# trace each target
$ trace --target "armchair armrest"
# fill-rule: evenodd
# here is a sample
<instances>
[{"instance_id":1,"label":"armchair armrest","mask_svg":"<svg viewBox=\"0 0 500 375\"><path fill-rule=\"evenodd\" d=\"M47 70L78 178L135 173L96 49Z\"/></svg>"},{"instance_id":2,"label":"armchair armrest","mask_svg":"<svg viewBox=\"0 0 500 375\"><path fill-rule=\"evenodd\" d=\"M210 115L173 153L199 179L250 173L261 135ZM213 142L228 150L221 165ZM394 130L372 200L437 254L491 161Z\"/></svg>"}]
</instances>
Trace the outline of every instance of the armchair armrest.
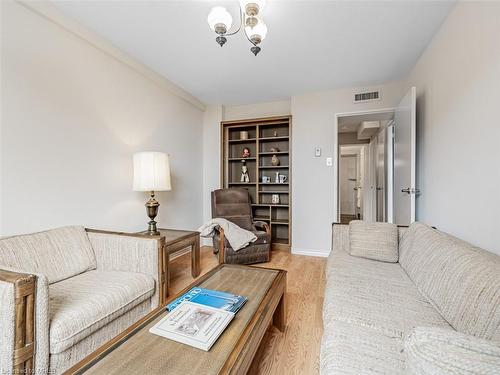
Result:
<instances>
[{"instance_id":1,"label":"armchair armrest","mask_svg":"<svg viewBox=\"0 0 500 375\"><path fill-rule=\"evenodd\" d=\"M223 264L225 261L225 237L224 230L219 226L218 225L215 229L219 234L219 243L218 260L219 264Z\"/></svg>"},{"instance_id":2,"label":"armchair armrest","mask_svg":"<svg viewBox=\"0 0 500 375\"><path fill-rule=\"evenodd\" d=\"M253 224L255 228L259 228L264 229L264 231L268 234L272 233L271 232L270 226L265 222L263 221L254 221Z\"/></svg>"},{"instance_id":3,"label":"armchair armrest","mask_svg":"<svg viewBox=\"0 0 500 375\"><path fill-rule=\"evenodd\" d=\"M121 271L142 273L150 276L155 280L156 288L151 300L152 301L151 310L164 302L167 296L168 290L168 255L164 250L164 245L165 241L164 237L157 236L151 237L138 234L133 234L117 232L111 232L99 230L86 229L90 241L96 257L97 269L107 271Z\"/></svg>"},{"instance_id":4,"label":"armchair armrest","mask_svg":"<svg viewBox=\"0 0 500 375\"><path fill-rule=\"evenodd\" d=\"M0 346L1 350L0 359L0 373L33 373L38 372L42 373L48 369L49 347L48 334L49 330L48 307L48 279L44 275L30 274L11 269L0 269Z\"/></svg>"}]
</instances>

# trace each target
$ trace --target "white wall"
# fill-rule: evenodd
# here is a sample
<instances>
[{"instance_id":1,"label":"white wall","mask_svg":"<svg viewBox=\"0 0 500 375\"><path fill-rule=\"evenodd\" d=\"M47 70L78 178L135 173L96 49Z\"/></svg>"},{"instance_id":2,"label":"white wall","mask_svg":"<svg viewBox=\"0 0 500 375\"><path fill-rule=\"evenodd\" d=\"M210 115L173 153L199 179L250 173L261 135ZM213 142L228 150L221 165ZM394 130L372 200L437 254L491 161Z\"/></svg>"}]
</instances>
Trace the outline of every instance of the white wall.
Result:
<instances>
[{"instance_id":1,"label":"white wall","mask_svg":"<svg viewBox=\"0 0 500 375\"><path fill-rule=\"evenodd\" d=\"M173 191L157 193L161 205L158 220L161 226L196 228L202 220L202 132L203 112L162 85L85 40L18 3L2 2L2 100L0 157L1 213L0 235L30 232L63 225L78 224L92 227L131 231L145 229L147 221L144 205L146 194L132 191L132 153L143 150L161 150L171 154Z\"/></svg>"},{"instance_id":2,"label":"white wall","mask_svg":"<svg viewBox=\"0 0 500 375\"><path fill-rule=\"evenodd\" d=\"M455 7L415 67L408 80L408 85L416 85L418 92L417 136L418 140L418 166L417 181L422 193L417 200L417 219L430 224L488 250L500 254L500 149L498 145L500 135L500 2L460 2Z\"/></svg>"},{"instance_id":3,"label":"white wall","mask_svg":"<svg viewBox=\"0 0 500 375\"><path fill-rule=\"evenodd\" d=\"M232 120L292 114L292 190L293 194L292 211L292 251L296 253L323 256L328 255L331 245L331 223L336 221L336 194L333 190L334 174L336 170L336 161L334 146L336 141L335 114L393 107L398 103L405 91L405 82L397 82L384 85L322 92L292 97L291 101L282 101L240 106L223 107L223 120ZM353 93L370 89L381 89L382 99L371 103L353 104ZM204 123L204 131L211 131L220 138L219 122L216 118ZM205 163L207 176L220 176L219 164ZM314 158L314 146L322 147L322 158ZM327 156L334 157L334 167L327 167L325 161ZM204 194L204 207L210 208L208 189ZM214 138L204 142L204 149L214 148L213 144ZM220 157L220 144L217 149Z\"/></svg>"},{"instance_id":4,"label":"white wall","mask_svg":"<svg viewBox=\"0 0 500 375\"><path fill-rule=\"evenodd\" d=\"M404 94L405 88L404 82L394 82L388 84L370 87L343 89L292 97L293 145L293 196L293 221L292 225L293 237L293 252L298 253L323 256L328 255L331 247L331 223L336 221L337 215L337 206L336 193L333 189L337 168L336 151L336 143L337 131L334 120L336 114L390 108L396 106ZM365 103L354 104L353 99L354 93L374 89L381 89L381 100ZM321 158L314 157L314 149L318 145L322 150ZM333 167L326 166L326 157L333 157Z\"/></svg>"},{"instance_id":5,"label":"white wall","mask_svg":"<svg viewBox=\"0 0 500 375\"><path fill-rule=\"evenodd\" d=\"M246 105L234 106L224 106L224 121L256 118L263 117L268 117L286 115L290 115L291 111L291 100L280 101L266 102Z\"/></svg>"},{"instance_id":6,"label":"white wall","mask_svg":"<svg viewBox=\"0 0 500 375\"><path fill-rule=\"evenodd\" d=\"M206 108L203 119L203 198L203 221L205 222L211 218L211 192L220 187L220 174L221 146L220 141L221 135L220 124L223 118L223 109L222 105L211 105ZM202 238L204 245L211 245L211 239Z\"/></svg>"}]
</instances>

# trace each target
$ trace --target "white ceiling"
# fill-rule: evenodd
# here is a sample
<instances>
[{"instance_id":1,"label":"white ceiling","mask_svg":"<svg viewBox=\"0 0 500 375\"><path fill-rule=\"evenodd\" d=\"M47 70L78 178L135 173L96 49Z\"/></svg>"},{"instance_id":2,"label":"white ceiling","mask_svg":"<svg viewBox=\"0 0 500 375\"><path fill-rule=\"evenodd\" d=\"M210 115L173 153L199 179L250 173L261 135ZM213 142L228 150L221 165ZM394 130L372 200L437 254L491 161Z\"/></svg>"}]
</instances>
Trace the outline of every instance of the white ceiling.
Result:
<instances>
[{"instance_id":1,"label":"white ceiling","mask_svg":"<svg viewBox=\"0 0 500 375\"><path fill-rule=\"evenodd\" d=\"M249 44L242 34L231 37L222 49L215 41L215 34L209 29L206 19L211 6L225 5L237 24L238 1L89 1L54 1L59 9L102 37L184 89L205 103L242 104L284 99L308 92L338 88L376 84L405 78L453 6L453 2L445 1L383 1L268 1L263 16L269 30L267 38L262 44L262 52L256 57L251 54Z\"/></svg>"},{"instance_id":2,"label":"white ceiling","mask_svg":"<svg viewBox=\"0 0 500 375\"><path fill-rule=\"evenodd\" d=\"M370 114L356 115L343 116L338 119L338 133L344 133L357 132L362 122L367 121L386 121L394 119L394 114L393 110L388 112L374 113Z\"/></svg>"}]
</instances>

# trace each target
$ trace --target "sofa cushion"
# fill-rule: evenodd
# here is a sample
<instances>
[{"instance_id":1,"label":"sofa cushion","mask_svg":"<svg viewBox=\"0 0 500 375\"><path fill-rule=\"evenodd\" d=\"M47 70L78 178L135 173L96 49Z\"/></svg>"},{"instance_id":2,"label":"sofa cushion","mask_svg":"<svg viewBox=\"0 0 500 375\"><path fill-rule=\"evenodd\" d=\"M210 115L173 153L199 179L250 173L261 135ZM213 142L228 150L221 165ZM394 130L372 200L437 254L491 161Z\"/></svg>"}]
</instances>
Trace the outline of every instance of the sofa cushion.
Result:
<instances>
[{"instance_id":1,"label":"sofa cushion","mask_svg":"<svg viewBox=\"0 0 500 375\"><path fill-rule=\"evenodd\" d=\"M412 329L417 326L422 325L449 327L448 323L444 320L424 296L419 293L416 287L399 264L387 263L349 256L345 257L334 257L330 264L331 269L327 280L323 312L324 323L325 327L336 321L342 321L370 328L390 337L397 337L402 338Z\"/></svg>"},{"instance_id":2,"label":"sofa cushion","mask_svg":"<svg viewBox=\"0 0 500 375\"><path fill-rule=\"evenodd\" d=\"M349 227L349 232L350 254L354 256L387 262L398 262L398 229L395 224L385 223L374 223L356 220L350 222Z\"/></svg>"},{"instance_id":3,"label":"sofa cushion","mask_svg":"<svg viewBox=\"0 0 500 375\"><path fill-rule=\"evenodd\" d=\"M3 266L20 270L24 272L40 273L46 275L50 284L96 268L95 256L84 228L80 226L69 226L37 233L8 237L0 240L0 267Z\"/></svg>"},{"instance_id":4,"label":"sofa cushion","mask_svg":"<svg viewBox=\"0 0 500 375\"><path fill-rule=\"evenodd\" d=\"M405 374L404 356L402 353L404 339L389 337L369 328L344 322L336 322L332 325L325 327L321 345L320 362L320 373L323 375L333 374L338 375L342 374L347 375L375 374L394 375Z\"/></svg>"},{"instance_id":5,"label":"sofa cushion","mask_svg":"<svg viewBox=\"0 0 500 375\"><path fill-rule=\"evenodd\" d=\"M420 223L413 223L403 237L400 246L400 263L421 293L427 297L437 310L457 331L500 342L500 257L473 246L450 235L438 231Z\"/></svg>"},{"instance_id":6,"label":"sofa cushion","mask_svg":"<svg viewBox=\"0 0 500 375\"><path fill-rule=\"evenodd\" d=\"M463 334L450 329L418 327L405 339L404 349L407 370L409 375L432 375L436 374L447 375L496 374L500 373L500 346L494 345L490 341Z\"/></svg>"},{"instance_id":7,"label":"sofa cushion","mask_svg":"<svg viewBox=\"0 0 500 375\"><path fill-rule=\"evenodd\" d=\"M154 278L144 274L127 272L118 272L90 271L51 285L49 291L50 327L50 353L59 353L74 345L97 330L134 307L151 296L154 291Z\"/></svg>"}]
</instances>

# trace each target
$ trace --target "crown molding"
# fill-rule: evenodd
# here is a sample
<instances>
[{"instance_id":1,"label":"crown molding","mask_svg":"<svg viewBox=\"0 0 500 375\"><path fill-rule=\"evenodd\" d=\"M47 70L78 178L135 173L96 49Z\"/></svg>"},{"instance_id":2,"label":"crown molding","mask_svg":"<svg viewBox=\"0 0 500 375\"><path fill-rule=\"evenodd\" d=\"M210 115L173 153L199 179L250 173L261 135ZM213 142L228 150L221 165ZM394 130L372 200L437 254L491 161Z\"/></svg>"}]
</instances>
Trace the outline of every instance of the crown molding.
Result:
<instances>
[{"instance_id":1,"label":"crown molding","mask_svg":"<svg viewBox=\"0 0 500 375\"><path fill-rule=\"evenodd\" d=\"M16 0L16 2L38 15L59 26L76 36L85 41L114 59L126 65L133 70L191 104L204 112L207 106L188 92L179 87L163 76L157 73L118 48L114 47L110 42L65 15L53 5L45 1L41 2L37 2L24 0Z\"/></svg>"}]
</instances>

